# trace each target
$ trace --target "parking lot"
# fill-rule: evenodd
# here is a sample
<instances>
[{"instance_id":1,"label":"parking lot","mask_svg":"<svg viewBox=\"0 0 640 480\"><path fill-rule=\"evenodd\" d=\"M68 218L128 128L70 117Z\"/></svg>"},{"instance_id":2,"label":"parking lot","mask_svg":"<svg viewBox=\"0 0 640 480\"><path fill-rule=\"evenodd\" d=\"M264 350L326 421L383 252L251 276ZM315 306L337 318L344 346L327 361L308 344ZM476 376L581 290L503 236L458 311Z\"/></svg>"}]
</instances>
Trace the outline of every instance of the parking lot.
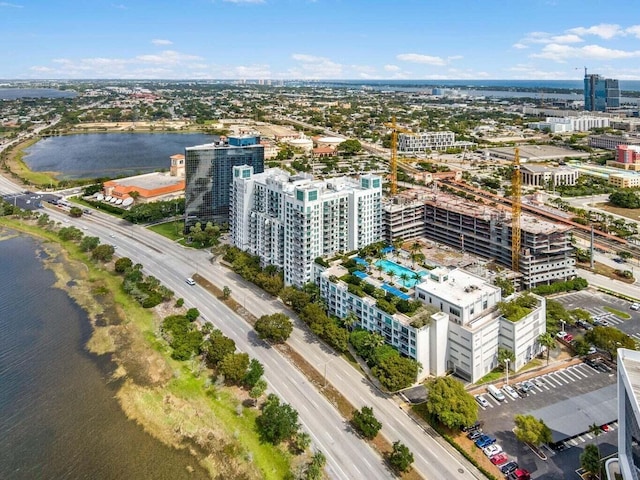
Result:
<instances>
[{"instance_id":1,"label":"parking lot","mask_svg":"<svg viewBox=\"0 0 640 480\"><path fill-rule=\"evenodd\" d=\"M571 310L576 308L580 308L589 312L594 319L603 320L611 326L615 327L626 333L639 342L640 342L640 311L630 310L631 302L613 297L600 292L586 291L581 291L560 296L553 299L562 304L566 309ZM630 315L630 319L623 319L608 311L603 307L608 307ZM584 333L577 329L570 329L566 330L572 333Z\"/></svg>"},{"instance_id":2,"label":"parking lot","mask_svg":"<svg viewBox=\"0 0 640 480\"><path fill-rule=\"evenodd\" d=\"M505 393L505 401L499 402L487 392L482 394L488 403L488 407L480 407L479 419L484 421L483 431L496 438L503 450L523 468L527 469L531 474L531 478L558 479L577 478L575 471L580 467L579 457L586 443L599 443L603 457L617 450L617 422L610 424L609 431L599 434L597 440L593 433L586 432L562 443L563 451L555 451L548 448L544 450L549 460L543 461L527 447L517 440L513 432L515 414L526 414L571 398L614 384L616 380L615 372L607 373L599 371L583 363L528 379L533 384L526 397L514 399ZM509 382L514 386L518 382Z\"/></svg>"}]
</instances>

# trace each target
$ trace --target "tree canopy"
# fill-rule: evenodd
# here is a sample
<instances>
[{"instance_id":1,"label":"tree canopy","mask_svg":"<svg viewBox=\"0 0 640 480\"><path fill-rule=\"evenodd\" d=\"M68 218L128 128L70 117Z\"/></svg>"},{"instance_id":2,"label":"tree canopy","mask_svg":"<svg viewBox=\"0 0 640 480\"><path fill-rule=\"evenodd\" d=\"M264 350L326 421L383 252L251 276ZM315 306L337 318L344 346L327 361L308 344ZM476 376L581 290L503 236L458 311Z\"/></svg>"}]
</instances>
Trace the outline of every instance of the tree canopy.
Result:
<instances>
[{"instance_id":1,"label":"tree canopy","mask_svg":"<svg viewBox=\"0 0 640 480\"><path fill-rule=\"evenodd\" d=\"M548 443L552 441L552 433L548 426L541 420L536 418L531 415L516 415L514 419L516 425L514 432L518 440L532 445L537 447L544 443Z\"/></svg>"},{"instance_id":2,"label":"tree canopy","mask_svg":"<svg viewBox=\"0 0 640 480\"><path fill-rule=\"evenodd\" d=\"M389 456L389 462L394 469L399 472L404 472L408 470L414 460L413 454L411 452L408 447L407 447L399 441L395 441L393 445L393 449Z\"/></svg>"},{"instance_id":3,"label":"tree canopy","mask_svg":"<svg viewBox=\"0 0 640 480\"><path fill-rule=\"evenodd\" d=\"M631 189L624 188L614 192L610 194L609 198L609 202L615 206L623 208L635 209L640 208L640 197L637 192Z\"/></svg>"},{"instance_id":4,"label":"tree canopy","mask_svg":"<svg viewBox=\"0 0 640 480\"><path fill-rule=\"evenodd\" d=\"M373 414L373 410L371 407L363 406L361 410L354 410L351 423L362 436L368 439L373 439L382 427L382 425Z\"/></svg>"},{"instance_id":5,"label":"tree canopy","mask_svg":"<svg viewBox=\"0 0 640 480\"><path fill-rule=\"evenodd\" d=\"M613 360L618 348L625 348L633 350L637 350L635 340L617 328L604 326L596 326L585 334L585 339L597 347L607 351Z\"/></svg>"},{"instance_id":6,"label":"tree canopy","mask_svg":"<svg viewBox=\"0 0 640 480\"><path fill-rule=\"evenodd\" d=\"M465 426L473 424L477 420L478 412L478 405L473 396L466 392L462 383L451 377L439 377L428 384L427 411L441 423L446 426L453 429L459 429Z\"/></svg>"},{"instance_id":7,"label":"tree canopy","mask_svg":"<svg viewBox=\"0 0 640 480\"><path fill-rule=\"evenodd\" d=\"M269 394L263 405L261 415L255 419L260 432L263 439L273 444L278 444L285 440L290 439L297 431L299 427L298 422L298 412L288 404L281 404L279 398L273 394Z\"/></svg>"},{"instance_id":8,"label":"tree canopy","mask_svg":"<svg viewBox=\"0 0 640 480\"><path fill-rule=\"evenodd\" d=\"M390 391L396 391L410 386L415 382L419 369L419 365L415 360L397 355L390 355L381 360L377 365L372 368L372 372L378 379L383 386Z\"/></svg>"},{"instance_id":9,"label":"tree canopy","mask_svg":"<svg viewBox=\"0 0 640 480\"><path fill-rule=\"evenodd\" d=\"M293 329L293 323L284 313L276 313L271 315L264 315L257 320L254 327L260 338L276 343L281 343L287 340Z\"/></svg>"},{"instance_id":10,"label":"tree canopy","mask_svg":"<svg viewBox=\"0 0 640 480\"><path fill-rule=\"evenodd\" d=\"M585 447L583 452L580 456L580 460L581 466L584 470L596 475L600 475L601 463L599 450L597 446L593 444L587 444Z\"/></svg>"}]
</instances>

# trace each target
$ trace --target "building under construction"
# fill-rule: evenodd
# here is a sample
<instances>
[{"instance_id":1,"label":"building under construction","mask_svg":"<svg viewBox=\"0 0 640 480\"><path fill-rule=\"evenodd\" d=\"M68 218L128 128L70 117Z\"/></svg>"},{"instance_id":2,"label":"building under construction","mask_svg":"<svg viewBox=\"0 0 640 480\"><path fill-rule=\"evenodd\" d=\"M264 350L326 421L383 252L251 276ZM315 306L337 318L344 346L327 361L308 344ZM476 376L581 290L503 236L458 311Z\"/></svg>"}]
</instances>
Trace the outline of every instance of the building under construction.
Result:
<instances>
[{"instance_id":1,"label":"building under construction","mask_svg":"<svg viewBox=\"0 0 640 480\"><path fill-rule=\"evenodd\" d=\"M478 203L444 192L430 193L411 191L405 192L384 206L384 224L385 240L390 242L397 238L410 239L423 237L489 259L508 268L512 268L512 225L510 209L494 205ZM570 227L543 220L528 214L521 214L521 245L519 259L519 271L522 275L522 288L527 289L543 284L571 279L576 275L575 260L570 239Z\"/></svg>"}]
</instances>

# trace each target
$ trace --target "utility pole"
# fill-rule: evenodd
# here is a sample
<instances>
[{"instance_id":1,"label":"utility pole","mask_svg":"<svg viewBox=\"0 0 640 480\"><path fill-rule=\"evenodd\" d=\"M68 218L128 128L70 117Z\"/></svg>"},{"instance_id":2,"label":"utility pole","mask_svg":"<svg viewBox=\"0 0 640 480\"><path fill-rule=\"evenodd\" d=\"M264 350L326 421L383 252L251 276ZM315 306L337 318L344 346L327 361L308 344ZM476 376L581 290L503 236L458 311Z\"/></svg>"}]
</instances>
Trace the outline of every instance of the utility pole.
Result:
<instances>
[{"instance_id":1,"label":"utility pole","mask_svg":"<svg viewBox=\"0 0 640 480\"><path fill-rule=\"evenodd\" d=\"M593 271L594 267L594 227L592 223L591 225L591 231L590 242L591 240L590 247L590 267Z\"/></svg>"}]
</instances>

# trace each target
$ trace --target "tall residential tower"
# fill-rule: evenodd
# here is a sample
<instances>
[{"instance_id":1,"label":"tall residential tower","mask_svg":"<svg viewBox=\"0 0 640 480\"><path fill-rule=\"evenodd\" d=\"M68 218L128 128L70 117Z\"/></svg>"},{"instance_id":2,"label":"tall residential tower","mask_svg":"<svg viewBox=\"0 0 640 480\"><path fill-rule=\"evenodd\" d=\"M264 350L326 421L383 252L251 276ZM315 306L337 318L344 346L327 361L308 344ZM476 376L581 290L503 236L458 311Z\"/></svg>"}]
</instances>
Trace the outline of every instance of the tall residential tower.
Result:
<instances>
[{"instance_id":1,"label":"tall residential tower","mask_svg":"<svg viewBox=\"0 0 640 480\"><path fill-rule=\"evenodd\" d=\"M596 74L587 74L585 68L584 87L584 102L586 111L607 111L608 109L620 107L620 94L619 81L616 79L608 79Z\"/></svg>"},{"instance_id":2,"label":"tall residential tower","mask_svg":"<svg viewBox=\"0 0 640 480\"><path fill-rule=\"evenodd\" d=\"M235 137L231 136L226 142L222 141L185 148L185 164L186 178L185 201L185 230L199 222L204 223L208 222L225 223L229 221L229 192L232 181L233 167L243 165L250 165L257 174L264 171L264 146L260 144L260 136L247 136Z\"/></svg>"}]
</instances>

